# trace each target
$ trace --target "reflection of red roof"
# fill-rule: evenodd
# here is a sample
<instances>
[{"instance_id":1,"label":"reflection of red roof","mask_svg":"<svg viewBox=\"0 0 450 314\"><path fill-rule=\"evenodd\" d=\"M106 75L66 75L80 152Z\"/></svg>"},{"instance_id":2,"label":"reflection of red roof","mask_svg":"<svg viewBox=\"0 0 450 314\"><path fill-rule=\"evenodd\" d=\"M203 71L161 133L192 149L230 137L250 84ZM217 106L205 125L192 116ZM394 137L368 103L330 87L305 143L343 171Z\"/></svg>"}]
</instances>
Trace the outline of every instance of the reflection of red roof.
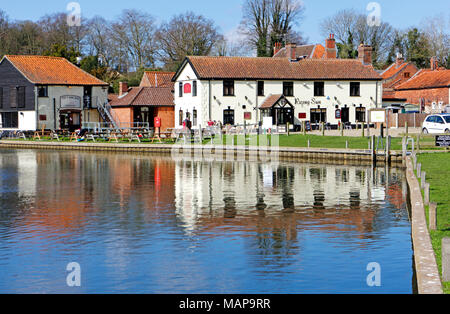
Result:
<instances>
[{"instance_id":1,"label":"reflection of red roof","mask_svg":"<svg viewBox=\"0 0 450 314\"><path fill-rule=\"evenodd\" d=\"M53 85L83 85L104 86L108 84L87 73L70 62L67 59L58 57L39 56L19 55L7 55L3 58L10 61L13 66L25 76L28 80L34 84Z\"/></svg>"},{"instance_id":2,"label":"reflection of red roof","mask_svg":"<svg viewBox=\"0 0 450 314\"><path fill-rule=\"evenodd\" d=\"M193 57L188 57L187 61L191 63L199 79L273 79L287 79L294 80L317 79L377 80L381 80L381 76L375 71L371 65L367 66L363 65L359 60L345 59L307 59L297 62L290 62L287 58L223 57L214 57L197 56Z\"/></svg>"},{"instance_id":3,"label":"reflection of red roof","mask_svg":"<svg viewBox=\"0 0 450 314\"><path fill-rule=\"evenodd\" d=\"M423 70L419 71L416 75L406 82L400 85L395 88L397 90L418 89L435 88L450 87L450 70L437 70L433 71L429 70Z\"/></svg>"},{"instance_id":4,"label":"reflection of red roof","mask_svg":"<svg viewBox=\"0 0 450 314\"><path fill-rule=\"evenodd\" d=\"M175 72L170 72L152 71L148 71L144 73L142 80L140 84L140 87L172 87L173 83L171 82L172 78L175 74Z\"/></svg>"},{"instance_id":5,"label":"reflection of red roof","mask_svg":"<svg viewBox=\"0 0 450 314\"><path fill-rule=\"evenodd\" d=\"M111 107L137 106L174 106L174 97L171 88L165 87L136 87L130 89L129 92L121 97L119 97L111 102Z\"/></svg>"}]
</instances>

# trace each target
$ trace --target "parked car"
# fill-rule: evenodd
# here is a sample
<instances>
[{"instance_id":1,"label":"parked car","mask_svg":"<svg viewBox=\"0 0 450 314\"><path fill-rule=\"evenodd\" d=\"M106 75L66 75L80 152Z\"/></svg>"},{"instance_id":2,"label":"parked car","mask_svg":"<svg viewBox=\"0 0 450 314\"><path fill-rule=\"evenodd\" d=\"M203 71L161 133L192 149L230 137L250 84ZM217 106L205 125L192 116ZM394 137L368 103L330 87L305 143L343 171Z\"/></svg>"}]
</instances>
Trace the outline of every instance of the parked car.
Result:
<instances>
[{"instance_id":1,"label":"parked car","mask_svg":"<svg viewBox=\"0 0 450 314\"><path fill-rule=\"evenodd\" d=\"M450 114L434 114L436 115L431 115L426 118L423 124L422 131L425 134L434 133L432 134L437 134L450 133Z\"/></svg>"}]
</instances>

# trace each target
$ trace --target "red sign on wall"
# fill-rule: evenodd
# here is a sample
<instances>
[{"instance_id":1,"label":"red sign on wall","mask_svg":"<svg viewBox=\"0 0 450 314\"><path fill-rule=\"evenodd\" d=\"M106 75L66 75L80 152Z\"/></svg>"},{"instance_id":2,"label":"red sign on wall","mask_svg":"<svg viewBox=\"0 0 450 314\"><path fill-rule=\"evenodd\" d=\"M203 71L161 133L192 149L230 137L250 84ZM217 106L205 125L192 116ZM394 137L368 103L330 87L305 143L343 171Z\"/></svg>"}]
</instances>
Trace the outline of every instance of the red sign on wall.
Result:
<instances>
[{"instance_id":1,"label":"red sign on wall","mask_svg":"<svg viewBox=\"0 0 450 314\"><path fill-rule=\"evenodd\" d=\"M298 117L300 118L298 119L306 119L307 115L306 113L299 113Z\"/></svg>"},{"instance_id":2,"label":"red sign on wall","mask_svg":"<svg viewBox=\"0 0 450 314\"><path fill-rule=\"evenodd\" d=\"M156 128L160 128L161 126L161 118L159 117L155 117L154 120L154 124Z\"/></svg>"},{"instance_id":3,"label":"red sign on wall","mask_svg":"<svg viewBox=\"0 0 450 314\"><path fill-rule=\"evenodd\" d=\"M184 85L184 93L186 94L190 94L191 92L191 84L187 83Z\"/></svg>"}]
</instances>

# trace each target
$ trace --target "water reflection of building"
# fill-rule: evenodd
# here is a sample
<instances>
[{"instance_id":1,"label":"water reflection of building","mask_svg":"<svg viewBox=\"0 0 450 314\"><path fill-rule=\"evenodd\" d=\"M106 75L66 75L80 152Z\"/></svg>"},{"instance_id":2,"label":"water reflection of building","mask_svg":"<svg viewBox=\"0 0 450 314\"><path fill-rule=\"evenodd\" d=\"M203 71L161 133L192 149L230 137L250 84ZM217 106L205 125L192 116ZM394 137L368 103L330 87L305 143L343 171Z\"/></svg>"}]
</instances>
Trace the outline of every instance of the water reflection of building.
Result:
<instances>
[{"instance_id":1,"label":"water reflection of building","mask_svg":"<svg viewBox=\"0 0 450 314\"><path fill-rule=\"evenodd\" d=\"M175 174L176 212L188 230L203 229L225 226L253 226L258 229L281 227L290 235L295 235L298 222L313 221L330 230L358 230L362 233L371 230L377 212L386 198L386 186L391 194L392 190L387 179L393 174L386 175L385 169L373 169L369 167L359 167L299 164L266 164L242 162L210 162L178 160ZM403 198L397 193L397 206ZM285 215L290 215L287 220Z\"/></svg>"}]
</instances>

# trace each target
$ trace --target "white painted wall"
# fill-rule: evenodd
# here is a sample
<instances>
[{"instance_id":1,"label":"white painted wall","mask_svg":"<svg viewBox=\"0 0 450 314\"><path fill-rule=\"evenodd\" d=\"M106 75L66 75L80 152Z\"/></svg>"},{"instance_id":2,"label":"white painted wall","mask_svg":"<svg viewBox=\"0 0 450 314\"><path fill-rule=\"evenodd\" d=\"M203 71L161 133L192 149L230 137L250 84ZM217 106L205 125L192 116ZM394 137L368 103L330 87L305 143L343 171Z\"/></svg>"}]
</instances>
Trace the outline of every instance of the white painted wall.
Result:
<instances>
[{"instance_id":1,"label":"white painted wall","mask_svg":"<svg viewBox=\"0 0 450 314\"><path fill-rule=\"evenodd\" d=\"M257 97L257 81L235 81L235 96L223 96L223 80L198 81L198 96L194 97L190 94L179 95L179 82L192 84L193 80L198 80L191 66L187 64L175 83L175 127L180 128L179 121L179 111L183 110L184 119L186 113L197 109L199 118L199 124L206 127L208 120L223 121L223 111L229 108L235 110L235 124L244 124L244 112L251 112L252 118L247 124L258 123L261 119L260 115L259 107L270 94L283 94L283 81L269 80L264 83L264 97ZM310 121L310 110L319 106L317 105L306 105L296 104L296 100L301 101L320 101L320 108L327 108L327 122L337 125L340 120L335 118L336 105L341 108L347 105L350 109L350 121L355 124L356 116L356 108L362 104L366 109L366 119L369 115L369 109L382 108L382 86L381 81L366 81L351 80L347 81L325 81L325 97L314 97L314 81L294 81L294 97L286 97L295 106L295 124L300 124L302 120L298 119L299 113L306 113L306 120ZM360 97L350 97L350 82L360 82Z\"/></svg>"}]
</instances>

